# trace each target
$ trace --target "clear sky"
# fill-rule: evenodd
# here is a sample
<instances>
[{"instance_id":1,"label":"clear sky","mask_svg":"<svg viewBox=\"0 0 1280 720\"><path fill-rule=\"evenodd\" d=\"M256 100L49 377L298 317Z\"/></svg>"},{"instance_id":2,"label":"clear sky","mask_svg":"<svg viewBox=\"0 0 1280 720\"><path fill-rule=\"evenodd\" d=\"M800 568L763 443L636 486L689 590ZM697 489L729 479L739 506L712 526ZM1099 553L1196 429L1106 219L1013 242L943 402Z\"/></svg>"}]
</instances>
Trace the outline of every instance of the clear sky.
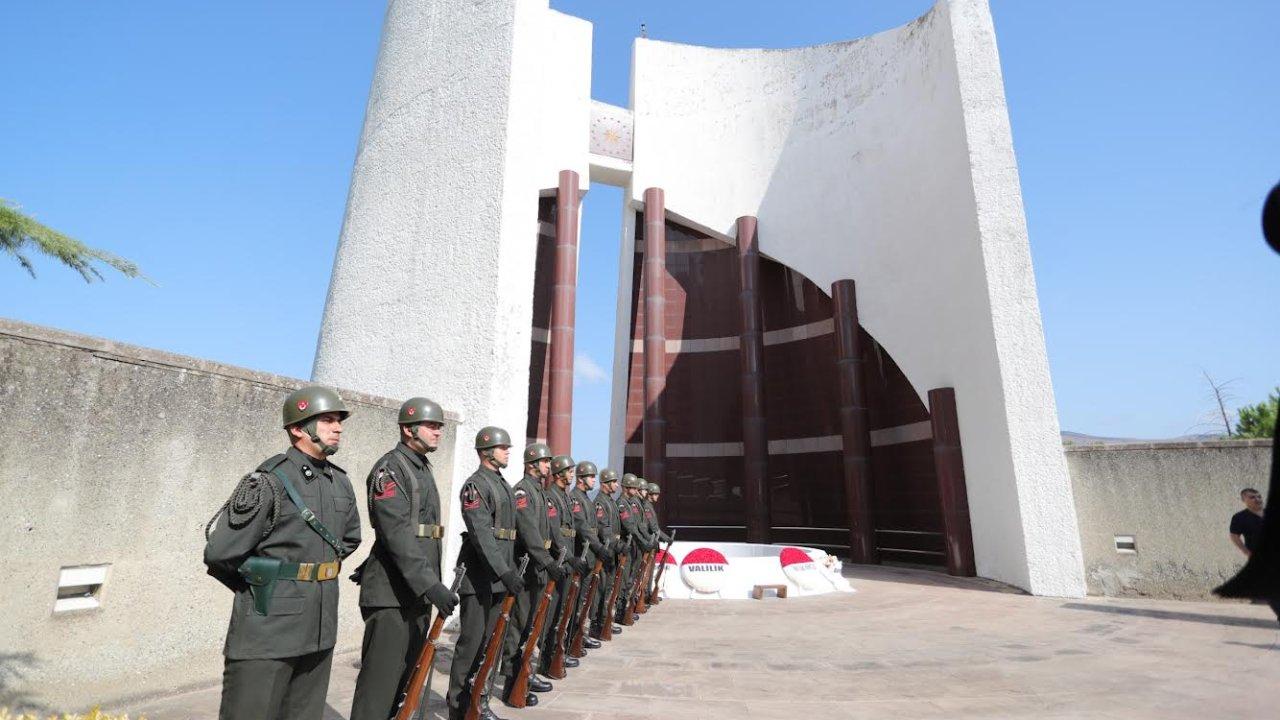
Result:
<instances>
[{"instance_id":1,"label":"clear sky","mask_svg":"<svg viewBox=\"0 0 1280 720\"><path fill-rule=\"evenodd\" d=\"M0 9L6 40L0 136L0 195L56 228L136 261L158 286L112 276L91 286L49 261L38 261L38 280L0 257L0 316L303 378L308 378L376 52L384 4L371 0L186 3L6 2ZM1229 386L1235 404L1258 401L1279 382L1276 290L1280 264L1260 240L1258 216L1265 191L1280 178L1280 5L1271 0L1200 2L1178 0L1043 2L992 0L1058 406L1064 429L1109 436L1164 437L1208 430L1212 404L1202 369ZM554 0L552 6L595 23L594 97L617 104L627 103L631 41L644 21L650 37L705 45L787 47L854 38L898 25L927 10L926 0L810 0L806 2ZM621 192L597 185L585 200L578 319L579 368L599 367L580 374L575 412L575 453L605 458Z\"/></svg>"}]
</instances>

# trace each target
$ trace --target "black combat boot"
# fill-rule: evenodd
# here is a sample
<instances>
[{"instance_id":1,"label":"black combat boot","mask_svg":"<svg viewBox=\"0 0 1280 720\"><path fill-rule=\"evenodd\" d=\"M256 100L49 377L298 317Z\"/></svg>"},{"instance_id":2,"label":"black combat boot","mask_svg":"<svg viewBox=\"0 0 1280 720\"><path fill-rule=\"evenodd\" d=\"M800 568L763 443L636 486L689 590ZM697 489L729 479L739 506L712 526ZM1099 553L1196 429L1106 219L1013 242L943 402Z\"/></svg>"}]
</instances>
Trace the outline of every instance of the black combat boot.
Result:
<instances>
[{"instance_id":1,"label":"black combat boot","mask_svg":"<svg viewBox=\"0 0 1280 720\"><path fill-rule=\"evenodd\" d=\"M583 644L585 648L594 649L600 648L602 644L600 641L589 636L583 639Z\"/></svg>"},{"instance_id":2,"label":"black combat boot","mask_svg":"<svg viewBox=\"0 0 1280 720\"><path fill-rule=\"evenodd\" d=\"M536 693L541 693L550 692L553 688L553 684L549 681L540 677L536 674L531 674L528 683L529 690Z\"/></svg>"}]
</instances>

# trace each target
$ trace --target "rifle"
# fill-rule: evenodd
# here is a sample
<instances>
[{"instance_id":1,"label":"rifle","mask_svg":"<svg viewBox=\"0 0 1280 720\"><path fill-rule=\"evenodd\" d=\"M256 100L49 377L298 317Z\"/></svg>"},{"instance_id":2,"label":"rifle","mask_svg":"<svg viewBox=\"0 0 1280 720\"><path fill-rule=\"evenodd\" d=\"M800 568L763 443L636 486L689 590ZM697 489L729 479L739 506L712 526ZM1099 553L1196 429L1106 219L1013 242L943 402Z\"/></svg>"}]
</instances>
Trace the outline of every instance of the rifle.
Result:
<instances>
[{"instance_id":1,"label":"rifle","mask_svg":"<svg viewBox=\"0 0 1280 720\"><path fill-rule=\"evenodd\" d=\"M647 564L648 553L646 552L642 556L639 562L641 563L637 568L635 577L630 584L624 603L623 615L620 623L625 626L633 625L635 621L636 609L636 603L638 597L641 578L644 573L644 564Z\"/></svg>"},{"instance_id":2,"label":"rifle","mask_svg":"<svg viewBox=\"0 0 1280 720\"><path fill-rule=\"evenodd\" d=\"M602 559L597 558L594 566L589 576L590 581L582 598L581 608L573 626L576 630L568 650L569 655L576 658L585 657L584 646L585 635L587 631L586 625L590 618L590 612L594 593L597 586L603 563Z\"/></svg>"},{"instance_id":3,"label":"rifle","mask_svg":"<svg viewBox=\"0 0 1280 720\"><path fill-rule=\"evenodd\" d=\"M618 564L615 570L614 577L604 610L606 617L602 624L600 640L611 641L613 636L613 625L616 612L618 596L621 586L621 580L628 557L626 553L621 553L618 560ZM628 538L628 547L630 541Z\"/></svg>"},{"instance_id":4,"label":"rifle","mask_svg":"<svg viewBox=\"0 0 1280 720\"><path fill-rule=\"evenodd\" d=\"M661 600L659 593L662 587L661 580L666 567L669 563L665 561L670 558L670 549L678 532L678 527L672 533L666 547L663 552L663 562L657 571L653 586L649 598L650 604L658 604Z\"/></svg>"},{"instance_id":5,"label":"rifle","mask_svg":"<svg viewBox=\"0 0 1280 720\"><path fill-rule=\"evenodd\" d=\"M581 582L581 575L575 571L569 588L563 602L559 623L555 631L552 657L549 664L547 675L554 679L561 679L567 676L565 665L565 635L571 617L574 613L574 605ZM584 544L579 560L584 563L589 547Z\"/></svg>"},{"instance_id":6,"label":"rifle","mask_svg":"<svg viewBox=\"0 0 1280 720\"><path fill-rule=\"evenodd\" d=\"M469 705L465 714L465 720L480 720L482 712L482 697L490 675L499 661L507 624L515 598L515 593L508 593L504 599L492 633L488 640L483 660L471 682ZM529 559L527 555L522 560L516 572L519 577L524 575Z\"/></svg>"},{"instance_id":7,"label":"rifle","mask_svg":"<svg viewBox=\"0 0 1280 720\"><path fill-rule=\"evenodd\" d=\"M645 557L639 585L637 587L637 594L634 600L636 614L643 614L647 612L648 608L647 598L648 594L649 582L656 559L656 551L650 551Z\"/></svg>"},{"instance_id":8,"label":"rifle","mask_svg":"<svg viewBox=\"0 0 1280 720\"><path fill-rule=\"evenodd\" d=\"M545 620L546 613L556 584L555 579L549 579L541 595L521 652L519 670L512 684L508 690L507 704L517 708L525 707L533 653L537 646ZM567 554L567 548L562 548L555 564L559 565L563 563Z\"/></svg>"},{"instance_id":9,"label":"rifle","mask_svg":"<svg viewBox=\"0 0 1280 720\"><path fill-rule=\"evenodd\" d=\"M411 720L417 714L422 702L423 691L429 683L430 674L432 670L436 644L444 626L445 616L437 611L437 616L424 640L411 675L398 704L394 720ZM449 591L456 596L465 573L466 565L460 562L455 568L455 577Z\"/></svg>"}]
</instances>

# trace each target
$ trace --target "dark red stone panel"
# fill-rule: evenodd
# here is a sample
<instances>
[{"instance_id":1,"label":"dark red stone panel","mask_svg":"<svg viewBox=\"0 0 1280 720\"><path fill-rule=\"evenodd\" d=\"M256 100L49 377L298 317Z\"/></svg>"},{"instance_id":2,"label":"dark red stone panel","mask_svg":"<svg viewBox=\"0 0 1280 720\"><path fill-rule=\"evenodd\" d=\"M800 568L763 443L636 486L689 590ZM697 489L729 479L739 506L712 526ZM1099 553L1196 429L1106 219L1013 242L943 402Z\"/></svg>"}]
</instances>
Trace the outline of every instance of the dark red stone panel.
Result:
<instances>
[{"instance_id":1,"label":"dark red stone panel","mask_svg":"<svg viewBox=\"0 0 1280 720\"><path fill-rule=\"evenodd\" d=\"M767 431L770 439L781 439L839 435L841 431L839 416L839 391L836 376L834 337L829 334L808 339L764 346L764 385L767 413Z\"/></svg>"},{"instance_id":2,"label":"dark red stone panel","mask_svg":"<svg viewBox=\"0 0 1280 720\"><path fill-rule=\"evenodd\" d=\"M533 296L533 311L531 325L535 333L543 333L550 327L555 265L555 244L554 231L544 234L540 224L538 233ZM548 430L549 400L549 344L533 341L531 347L528 410L526 437L546 437ZM554 196L539 198L539 223L554 223L556 211L556 200Z\"/></svg>"},{"instance_id":3,"label":"dark red stone panel","mask_svg":"<svg viewBox=\"0 0 1280 720\"><path fill-rule=\"evenodd\" d=\"M665 522L670 525L744 525L743 485L743 463L741 457L695 458L668 457L666 476L663 480L645 478L661 485L663 490L662 502L665 506Z\"/></svg>"},{"instance_id":4,"label":"dark red stone panel","mask_svg":"<svg viewBox=\"0 0 1280 720\"><path fill-rule=\"evenodd\" d=\"M832 318L832 302L827 293L799 273L775 261L762 258L760 291L764 314L764 325L766 331L788 328Z\"/></svg>"},{"instance_id":5,"label":"dark red stone panel","mask_svg":"<svg viewBox=\"0 0 1280 720\"><path fill-rule=\"evenodd\" d=\"M890 549L912 550L917 552L902 552L885 559L935 565L944 565L942 522L936 475L934 468L932 440L873 447L871 453L871 462L875 488L873 495L877 545L881 550Z\"/></svg>"},{"instance_id":6,"label":"dark red stone panel","mask_svg":"<svg viewBox=\"0 0 1280 720\"><path fill-rule=\"evenodd\" d=\"M772 527L802 527L847 528L840 452L798 454L774 454L769 457L769 489ZM847 542L847 531L844 536Z\"/></svg>"},{"instance_id":7,"label":"dark red stone panel","mask_svg":"<svg viewBox=\"0 0 1280 720\"><path fill-rule=\"evenodd\" d=\"M862 336L863 366L867 384L870 427L876 429L894 427L929 420L929 413L926 406L887 351L864 330L860 329Z\"/></svg>"}]
</instances>

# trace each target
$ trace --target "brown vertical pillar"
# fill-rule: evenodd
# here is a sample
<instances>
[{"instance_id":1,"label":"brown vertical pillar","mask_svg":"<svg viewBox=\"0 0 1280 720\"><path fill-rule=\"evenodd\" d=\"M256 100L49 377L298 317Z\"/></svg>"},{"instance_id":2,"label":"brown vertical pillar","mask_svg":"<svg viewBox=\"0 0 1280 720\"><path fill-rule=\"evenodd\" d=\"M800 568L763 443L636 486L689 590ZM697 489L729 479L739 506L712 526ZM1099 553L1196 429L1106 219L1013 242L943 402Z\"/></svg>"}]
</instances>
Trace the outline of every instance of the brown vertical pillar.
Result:
<instances>
[{"instance_id":1,"label":"brown vertical pillar","mask_svg":"<svg viewBox=\"0 0 1280 720\"><path fill-rule=\"evenodd\" d=\"M567 454L571 451L576 274L578 236L579 178L577 172L565 170L559 173L555 219L555 243L553 293L549 334L550 345L548 432L548 444L555 454Z\"/></svg>"},{"instance_id":2,"label":"brown vertical pillar","mask_svg":"<svg viewBox=\"0 0 1280 720\"><path fill-rule=\"evenodd\" d=\"M644 224L643 291L645 314L644 337L644 394L645 410L643 422L643 475L648 481L665 484L665 419L662 407L662 395L665 388L666 369L665 294L665 257L666 245L664 192L658 188L649 188L644 191Z\"/></svg>"},{"instance_id":3,"label":"brown vertical pillar","mask_svg":"<svg viewBox=\"0 0 1280 720\"><path fill-rule=\"evenodd\" d=\"M744 216L737 219L737 247L739 266L740 352L744 465L744 492L747 511L746 524L748 542L768 543L770 538L771 521L767 483L767 464L768 450L764 406L763 373L763 318L758 289L760 258L758 245L756 217Z\"/></svg>"},{"instance_id":4,"label":"brown vertical pillar","mask_svg":"<svg viewBox=\"0 0 1280 720\"><path fill-rule=\"evenodd\" d=\"M973 545L954 389L948 387L929 390L928 397L930 408L934 458L944 530L947 570L950 575L971 576L976 574Z\"/></svg>"},{"instance_id":5,"label":"brown vertical pillar","mask_svg":"<svg viewBox=\"0 0 1280 720\"><path fill-rule=\"evenodd\" d=\"M848 519L850 527L850 561L856 563L878 563L878 556L874 532L870 454L869 416L862 363L854 280L846 279L833 282L832 291L838 380L840 387L840 411L843 445L842 456Z\"/></svg>"}]
</instances>

